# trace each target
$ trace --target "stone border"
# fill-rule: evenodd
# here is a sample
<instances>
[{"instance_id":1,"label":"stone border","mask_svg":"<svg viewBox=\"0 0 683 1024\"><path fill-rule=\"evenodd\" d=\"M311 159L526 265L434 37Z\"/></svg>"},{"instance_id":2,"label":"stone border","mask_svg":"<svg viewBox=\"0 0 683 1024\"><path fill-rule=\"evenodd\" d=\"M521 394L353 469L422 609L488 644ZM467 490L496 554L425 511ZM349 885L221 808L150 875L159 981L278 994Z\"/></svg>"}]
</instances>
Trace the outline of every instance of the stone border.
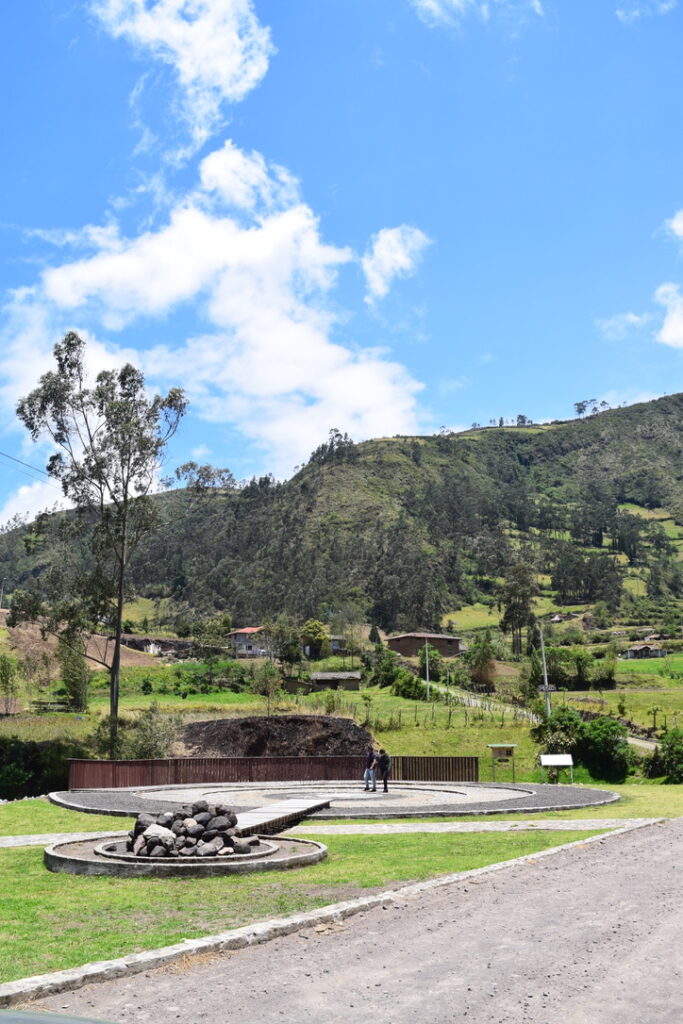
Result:
<instances>
[{"instance_id":1,"label":"stone border","mask_svg":"<svg viewBox=\"0 0 683 1024\"><path fill-rule=\"evenodd\" d=\"M576 786L529 783L453 783L397 781L393 785L417 791L427 789L447 792L454 789L514 790L529 795L516 800L505 799L464 806L441 805L392 810L390 806L380 809L367 805L352 809L331 808L327 811L317 811L309 820L373 818L378 820L407 817L453 817L507 813L524 814L576 809L609 804L619 800L620 796L612 791ZM132 817L141 812L151 810L157 813L177 809L178 803L156 798L152 801L144 796L146 788L157 793L163 790L176 791L184 787L176 785L54 792L47 795L51 802L74 811ZM207 784L207 788L241 787L250 789L259 788L290 790L296 788L330 786L348 786L352 780L316 780L316 781L277 783L241 783ZM198 784L192 783L185 788L196 789ZM250 808L241 808L245 812Z\"/></svg>"},{"instance_id":2,"label":"stone border","mask_svg":"<svg viewBox=\"0 0 683 1024\"><path fill-rule=\"evenodd\" d=\"M62 840L47 847L44 852L44 864L50 871L89 876L113 876L123 878L154 877L158 878L181 877L213 877L252 872L283 870L306 866L318 862L327 856L327 847L322 843L312 840L304 840L294 837L283 837L283 841L301 846L304 851L279 858L273 857L277 850L273 843L263 838L269 848L265 854L240 855L243 859L237 861L232 858L198 859L153 859L142 858L138 860L118 859L110 854L99 860L93 858L101 844L101 839L66 841ZM60 853L60 847L82 846L84 855ZM128 833L119 833L119 839L125 839Z\"/></svg>"},{"instance_id":3,"label":"stone border","mask_svg":"<svg viewBox=\"0 0 683 1024\"><path fill-rule=\"evenodd\" d=\"M66 991L72 991L90 983L109 980L158 968L190 955L241 949L320 924L337 922L358 913L419 896L424 893L475 877L541 859L575 847L587 845L652 825L648 823L623 828L484 867L440 877L371 896L336 903L309 912L273 919L198 939L187 939L177 944L108 961L94 962L75 968L0 984L0 1008Z\"/></svg>"}]
</instances>

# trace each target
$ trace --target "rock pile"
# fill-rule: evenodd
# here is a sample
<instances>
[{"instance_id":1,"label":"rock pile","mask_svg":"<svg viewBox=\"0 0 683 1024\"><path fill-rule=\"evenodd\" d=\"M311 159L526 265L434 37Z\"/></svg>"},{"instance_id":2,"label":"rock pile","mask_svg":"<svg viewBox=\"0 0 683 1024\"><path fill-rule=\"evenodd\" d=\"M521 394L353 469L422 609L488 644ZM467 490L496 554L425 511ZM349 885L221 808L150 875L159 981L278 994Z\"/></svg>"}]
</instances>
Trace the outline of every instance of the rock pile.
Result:
<instances>
[{"instance_id":1,"label":"rock pile","mask_svg":"<svg viewBox=\"0 0 683 1024\"><path fill-rule=\"evenodd\" d=\"M127 850L140 857L223 857L249 853L260 845L257 837L241 839L234 811L224 804L210 805L205 801L198 801L193 804L157 815L146 813L139 814L127 842Z\"/></svg>"}]
</instances>

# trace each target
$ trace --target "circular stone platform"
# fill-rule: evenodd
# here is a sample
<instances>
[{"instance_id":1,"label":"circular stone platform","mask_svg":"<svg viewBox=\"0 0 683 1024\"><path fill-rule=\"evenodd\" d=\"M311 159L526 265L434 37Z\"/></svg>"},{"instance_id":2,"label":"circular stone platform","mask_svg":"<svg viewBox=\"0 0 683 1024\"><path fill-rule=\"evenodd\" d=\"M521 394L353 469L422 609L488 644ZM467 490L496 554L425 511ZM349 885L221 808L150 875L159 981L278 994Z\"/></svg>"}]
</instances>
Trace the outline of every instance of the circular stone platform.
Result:
<instances>
[{"instance_id":1,"label":"circular stone platform","mask_svg":"<svg viewBox=\"0 0 683 1024\"><path fill-rule=\"evenodd\" d=\"M138 858L125 851L126 832L118 837L61 841L47 847L44 852L44 862L49 871L92 876L107 875L121 877L213 877L231 874L295 868L315 863L326 857L328 848L322 843L302 839L259 837L265 849L249 854L236 854L230 857L210 858Z\"/></svg>"},{"instance_id":2,"label":"circular stone platform","mask_svg":"<svg viewBox=\"0 0 683 1024\"><path fill-rule=\"evenodd\" d=\"M404 817L477 815L510 812L526 814L604 805L620 800L618 794L609 791L573 786L526 783L442 783L390 782L389 792L365 792L362 783L345 780L336 782L268 783L229 783L198 785L79 790L49 794L53 802L72 809L86 812L130 816L146 811L160 813L200 799L231 804L238 814L289 798L330 801L330 807L310 816L317 820L364 817L376 819Z\"/></svg>"}]
</instances>

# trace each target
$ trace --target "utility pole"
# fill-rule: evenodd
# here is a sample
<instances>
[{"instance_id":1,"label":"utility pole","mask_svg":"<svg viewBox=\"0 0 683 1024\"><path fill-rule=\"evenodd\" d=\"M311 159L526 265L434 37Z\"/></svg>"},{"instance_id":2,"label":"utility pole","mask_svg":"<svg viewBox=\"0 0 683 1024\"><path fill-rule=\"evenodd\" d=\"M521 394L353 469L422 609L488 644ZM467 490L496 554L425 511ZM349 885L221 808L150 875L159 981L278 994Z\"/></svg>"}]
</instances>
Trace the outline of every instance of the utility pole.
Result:
<instances>
[{"instance_id":1,"label":"utility pole","mask_svg":"<svg viewBox=\"0 0 683 1024\"><path fill-rule=\"evenodd\" d=\"M544 638L542 628L539 624L539 631L541 644L542 666L544 683L543 688L545 703L546 716L549 718L551 714L550 692L548 684L546 659L545 655Z\"/></svg>"},{"instance_id":2,"label":"utility pole","mask_svg":"<svg viewBox=\"0 0 683 1024\"><path fill-rule=\"evenodd\" d=\"M428 641L425 641L425 660L426 682L426 698L428 702L430 699L430 688L429 665L429 646Z\"/></svg>"},{"instance_id":3,"label":"utility pole","mask_svg":"<svg viewBox=\"0 0 683 1024\"><path fill-rule=\"evenodd\" d=\"M4 584L6 580L4 577L0 583L0 610L2 610L3 601L4 593Z\"/></svg>"}]
</instances>

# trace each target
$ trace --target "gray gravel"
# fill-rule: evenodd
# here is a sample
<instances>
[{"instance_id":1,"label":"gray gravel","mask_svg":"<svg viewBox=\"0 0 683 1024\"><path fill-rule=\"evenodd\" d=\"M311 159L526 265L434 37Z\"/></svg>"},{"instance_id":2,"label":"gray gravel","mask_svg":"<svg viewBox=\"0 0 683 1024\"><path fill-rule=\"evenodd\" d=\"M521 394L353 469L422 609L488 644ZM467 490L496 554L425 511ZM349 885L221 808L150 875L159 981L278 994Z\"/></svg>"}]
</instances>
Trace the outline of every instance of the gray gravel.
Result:
<instances>
[{"instance_id":1,"label":"gray gravel","mask_svg":"<svg viewBox=\"0 0 683 1024\"><path fill-rule=\"evenodd\" d=\"M450 1024L460 1020L486 1024L628 1024L679 1024L682 963L680 921L683 908L683 820L679 819L559 852L555 855L463 881L383 909L373 910L329 927L301 932L239 951L188 960L186 964L87 987L42 1001L42 1008L94 1015L119 1024L156 1020L224 1024L229 990L229 1018L262 1024L302 1021L335 1024L356 1017L382 1024Z\"/></svg>"},{"instance_id":2,"label":"gray gravel","mask_svg":"<svg viewBox=\"0 0 683 1024\"><path fill-rule=\"evenodd\" d=\"M514 784L499 783L461 784L443 784L443 788L474 788L524 791L527 796L514 800L472 802L457 809L451 804L438 805L426 804L423 813L436 816L505 813L541 813L553 810L570 809L604 805L618 800L619 796L613 792L586 787L524 783ZM53 802L89 813L106 813L118 816L133 815L150 809L159 812L177 809L177 802L165 801L157 793L165 787L153 787L157 795L152 798L145 798L143 788L132 789L105 789L77 790L51 793L50 798ZM347 809L340 807L318 812L311 817L321 820L347 817L351 819L359 816L376 818L406 816L413 817L422 812L414 807L402 814L388 808L383 811L376 805L365 805L361 808ZM439 788L440 783L424 783L424 788L432 791ZM420 783L407 783L412 790L419 791ZM274 784L253 783L252 788L262 785L272 789ZM292 789L297 784L288 782L285 787ZM181 786L167 787L177 793ZM349 786L349 780L339 784ZM330 786L329 781L320 785Z\"/></svg>"}]
</instances>

